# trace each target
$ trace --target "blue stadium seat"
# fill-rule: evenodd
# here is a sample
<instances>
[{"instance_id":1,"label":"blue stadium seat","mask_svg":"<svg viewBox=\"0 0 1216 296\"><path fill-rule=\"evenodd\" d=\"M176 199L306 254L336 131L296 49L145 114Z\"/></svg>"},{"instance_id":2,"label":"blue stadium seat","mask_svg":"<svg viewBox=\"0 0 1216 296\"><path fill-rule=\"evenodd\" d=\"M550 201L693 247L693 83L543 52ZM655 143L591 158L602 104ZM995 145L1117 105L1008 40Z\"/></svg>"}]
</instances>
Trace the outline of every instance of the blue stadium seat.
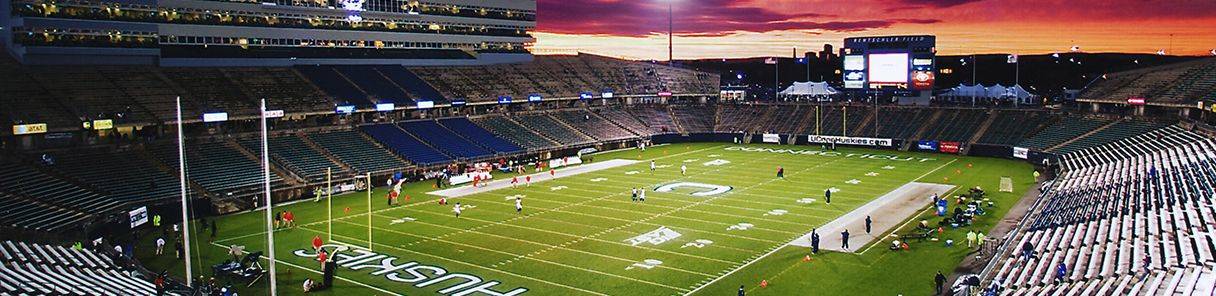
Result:
<instances>
[{"instance_id":1,"label":"blue stadium seat","mask_svg":"<svg viewBox=\"0 0 1216 296\"><path fill-rule=\"evenodd\" d=\"M525 149L507 140L498 137L486 130L478 126L467 118L460 117L458 118L449 118L439 119L439 124L445 127L468 140L497 153L513 153L525 151Z\"/></svg>"},{"instance_id":2,"label":"blue stadium seat","mask_svg":"<svg viewBox=\"0 0 1216 296\"><path fill-rule=\"evenodd\" d=\"M414 103L403 90L378 72L373 66L335 66L333 69L350 79L354 83L378 102L391 102L400 105L410 105Z\"/></svg>"},{"instance_id":3,"label":"blue stadium seat","mask_svg":"<svg viewBox=\"0 0 1216 296\"><path fill-rule=\"evenodd\" d=\"M414 163L424 166L426 166L451 162L453 159L442 153L428 146L400 128L392 124L379 124L375 125L362 126L360 129L384 145L389 149L402 156Z\"/></svg>"},{"instance_id":4,"label":"blue stadium seat","mask_svg":"<svg viewBox=\"0 0 1216 296\"><path fill-rule=\"evenodd\" d=\"M433 120L423 120L406 122L399 124L403 129L436 148L454 157L471 159L489 156L493 154L491 151L481 147L446 129Z\"/></svg>"},{"instance_id":5,"label":"blue stadium seat","mask_svg":"<svg viewBox=\"0 0 1216 296\"><path fill-rule=\"evenodd\" d=\"M320 66L296 66L297 70L326 93L340 100L345 100L355 104L370 106L375 104L368 99L368 95L362 92L331 68Z\"/></svg>"}]
</instances>

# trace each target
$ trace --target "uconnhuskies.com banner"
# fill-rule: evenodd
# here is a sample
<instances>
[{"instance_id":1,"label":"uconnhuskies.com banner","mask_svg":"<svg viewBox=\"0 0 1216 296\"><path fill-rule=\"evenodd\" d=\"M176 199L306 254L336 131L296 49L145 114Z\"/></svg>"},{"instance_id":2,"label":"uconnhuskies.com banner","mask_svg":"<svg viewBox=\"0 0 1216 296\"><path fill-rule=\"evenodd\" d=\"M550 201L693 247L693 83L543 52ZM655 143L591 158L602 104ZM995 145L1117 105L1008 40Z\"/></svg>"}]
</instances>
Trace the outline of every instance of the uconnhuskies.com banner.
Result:
<instances>
[{"instance_id":1,"label":"uconnhuskies.com banner","mask_svg":"<svg viewBox=\"0 0 1216 296\"><path fill-rule=\"evenodd\" d=\"M807 139L809 143L820 143L827 144L832 143L846 145L880 146L884 146L885 147L894 145L892 139L878 138L854 137L831 136L813 135L808 135Z\"/></svg>"}]
</instances>

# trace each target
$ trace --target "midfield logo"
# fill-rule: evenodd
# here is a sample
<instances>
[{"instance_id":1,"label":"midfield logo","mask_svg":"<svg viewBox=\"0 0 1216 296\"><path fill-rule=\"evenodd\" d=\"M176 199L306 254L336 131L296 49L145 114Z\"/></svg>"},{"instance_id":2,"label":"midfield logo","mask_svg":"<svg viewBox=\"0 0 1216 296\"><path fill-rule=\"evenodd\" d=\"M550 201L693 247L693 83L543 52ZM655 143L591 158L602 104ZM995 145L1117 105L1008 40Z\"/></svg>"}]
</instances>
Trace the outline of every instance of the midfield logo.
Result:
<instances>
[{"instance_id":1,"label":"midfield logo","mask_svg":"<svg viewBox=\"0 0 1216 296\"><path fill-rule=\"evenodd\" d=\"M457 296L476 295L482 294L487 295L509 296L520 295L527 292L528 288L518 287L502 293L490 289L502 283L495 280L487 281L478 276L460 273L453 273L439 266L424 265L415 261L410 261L398 264L398 258L359 249L353 249L345 245L326 244L321 247L330 251L336 264L351 270L366 270L370 275L383 277L394 282L410 284L418 288L423 288L439 284L448 285L436 292L443 295ZM311 258L317 257L315 251L307 249L298 249L292 253L298 257Z\"/></svg>"},{"instance_id":2,"label":"midfield logo","mask_svg":"<svg viewBox=\"0 0 1216 296\"><path fill-rule=\"evenodd\" d=\"M732 190L734 188L730 186L688 182L677 182L668 184L662 185L654 189L655 192L670 192L682 188L692 188L698 190L697 192L690 193L690 195L702 197L715 195L724 193Z\"/></svg>"}]
</instances>

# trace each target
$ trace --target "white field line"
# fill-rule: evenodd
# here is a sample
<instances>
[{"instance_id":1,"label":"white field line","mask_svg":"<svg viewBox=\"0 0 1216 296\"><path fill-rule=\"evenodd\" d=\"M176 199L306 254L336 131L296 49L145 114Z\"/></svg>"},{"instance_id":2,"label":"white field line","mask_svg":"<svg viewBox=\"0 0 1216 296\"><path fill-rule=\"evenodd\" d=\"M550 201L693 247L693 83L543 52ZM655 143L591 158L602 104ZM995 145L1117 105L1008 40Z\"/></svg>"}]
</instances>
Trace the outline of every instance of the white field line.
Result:
<instances>
[{"instance_id":1,"label":"white field line","mask_svg":"<svg viewBox=\"0 0 1216 296\"><path fill-rule=\"evenodd\" d=\"M381 213L394 210L396 209L412 207L428 204L429 202L421 201L414 203L372 211L371 214ZM665 156L659 157L653 159L662 159L679 156L690 153L695 153L724 146L723 144L709 147ZM332 219L335 220L342 220L365 216L370 213L359 213ZM308 226L322 224L327 222L327 220L323 220L300 225L301 226ZM262 232L263 235L266 232Z\"/></svg>"},{"instance_id":2,"label":"white field line","mask_svg":"<svg viewBox=\"0 0 1216 296\"><path fill-rule=\"evenodd\" d=\"M688 231L718 236L722 236L768 243L779 243L779 241L775 241L757 238L733 235L717 232L713 232L683 227ZM551 210L545 212L564 213L601 219L625 222L633 222L634 220L590 214L577 211L563 210ZM489 200L479 202L490 203L495 203L503 205L514 205L511 204ZM640 225L659 226L668 226L659 224L646 222L641 222ZM712 222L723 225L731 225L731 224L719 222ZM532 217L532 219L536 219L553 220L538 217ZM544 201L547 202L555 202L553 201Z\"/></svg>"},{"instance_id":3,"label":"white field line","mask_svg":"<svg viewBox=\"0 0 1216 296\"><path fill-rule=\"evenodd\" d=\"M765 208L767 209L715 204L707 204L703 206L717 207L757 212L768 212L773 208ZM665 206L652 203L645 203L627 202L623 200L609 200L607 201L615 203L638 204L646 206L664 208L668 209L675 208L674 206ZM694 210L690 209L686 211L699 212L708 214L747 218L751 216L743 216L736 214L732 214L713 211L699 210ZM783 216L790 216L808 218L831 218L812 215L793 213L788 213ZM577 188L567 188L571 190L603 194L610 194L610 192ZM759 204L763 204L781 207L790 207L790 204L781 204L755 201L751 200L746 200L749 202L754 202ZM691 201L678 199L661 199L665 201L684 203L695 203L695 201ZM784 223L788 223L788 221L778 221ZM538 192L541 194L545 194L545 192ZM744 193L735 193L739 195Z\"/></svg>"},{"instance_id":4,"label":"white field line","mask_svg":"<svg viewBox=\"0 0 1216 296\"><path fill-rule=\"evenodd\" d=\"M709 214L751 220L787 224L801 226L804 224L800 223L747 216L699 210L685 209L683 211L704 213ZM643 215L654 215L654 213L648 212L607 207L584 204L580 206L620 212L633 213ZM668 216L667 218L692 221L700 223L715 224L729 226L735 224L729 223L676 216ZM780 233L790 234L794 234L795 232L766 228L753 227L752 229L756 229ZM677 209L680 207L676 207L653 205L649 206L665 209ZM605 201L617 203L627 203L629 202L614 200L605 200ZM646 205L646 203L638 202L635 204ZM767 212L770 210L758 210L756 211ZM596 201L600 201L598 198Z\"/></svg>"},{"instance_id":5,"label":"white field line","mask_svg":"<svg viewBox=\"0 0 1216 296\"><path fill-rule=\"evenodd\" d=\"M685 296L693 294L734 273L762 259L767 257L784 248L784 246L779 246L760 256L755 258L748 262L739 266L720 276L684 294ZM957 158L943 165L911 181L918 180L939 169L957 160ZM825 162L826 164L831 162Z\"/></svg>"},{"instance_id":6,"label":"white field line","mask_svg":"<svg viewBox=\"0 0 1216 296\"><path fill-rule=\"evenodd\" d=\"M531 280L548 284L573 290L595 295L608 296L607 294L583 289L532 277L501 270L489 268L481 265L425 253L386 244L373 242L373 244L409 253L438 259L441 261L447 261L476 268L482 269L493 272L505 274L525 279ZM338 234L334 236L350 239L354 241L360 241L361 239L351 237ZM326 233L322 231L303 227L301 229L321 234ZM347 223L354 224L349 222L343 222Z\"/></svg>"},{"instance_id":7,"label":"white field line","mask_svg":"<svg viewBox=\"0 0 1216 296\"><path fill-rule=\"evenodd\" d=\"M641 219L629 221L625 224L602 231L583 238L568 242L565 244L571 244L580 242L589 238L594 238L616 230L642 223L646 223L650 220L661 217L665 217L676 212L702 204L708 203L721 197L729 195L729 192L715 197L708 198L699 202L687 205L661 213L653 214L649 217ZM756 158L742 163L755 162L760 160L773 158L777 156L773 156ZM498 265L501 265L520 260L525 257L519 257L502 262ZM740 190L742 191L769 183L768 182L756 184ZM836 161L832 160L818 165L807 168L805 171L829 163ZM553 249L553 248L548 249L536 252L530 255L535 256ZM705 174L722 170L723 168L702 172L700 174ZM688 291L688 289L680 288L679 291Z\"/></svg>"},{"instance_id":8,"label":"white field line","mask_svg":"<svg viewBox=\"0 0 1216 296\"><path fill-rule=\"evenodd\" d=\"M599 257L630 263L635 263L639 260L625 258L573 249L561 246L527 240L480 231L471 231L474 233L524 243L548 247L555 247L559 249L587 255ZM668 266L659 265L658 268L699 275L708 276L710 274ZM423 224L451 230L461 230L461 228L454 227L438 224L419 221L414 221L410 223ZM456 244L464 244L441 238L448 236L446 235L440 235L438 241ZM575 235L559 233L566 236L582 237ZM381 229L383 231L395 232L396 231ZM387 218L393 218L386 216L380 215L380 217ZM710 258L702 257L697 259L712 259ZM734 263L728 261L718 260L727 263ZM411 243L407 245L413 245L416 243ZM496 267L494 264L490 267Z\"/></svg>"},{"instance_id":9,"label":"white field line","mask_svg":"<svg viewBox=\"0 0 1216 296\"><path fill-rule=\"evenodd\" d=\"M370 289L375 290L388 295L402 296L403 294L392 292L384 289L360 282L348 279L341 276L335 276L335 278L344 281ZM322 274L322 272L285 261L276 259L276 264L283 264L295 268L307 271L308 272L318 274ZM211 245L224 249L228 249L229 248L216 242L212 242ZM259 256L260 259L267 260L267 256Z\"/></svg>"},{"instance_id":10,"label":"white field line","mask_svg":"<svg viewBox=\"0 0 1216 296\"><path fill-rule=\"evenodd\" d=\"M730 264L735 262L714 258L676 252L643 246L635 246L616 241L594 238L590 240L604 243L626 247L634 247L641 248L646 250L675 255L704 260ZM572 237L582 237L578 235L543 229L510 224L501 224L501 225L528 230L548 233L558 235ZM509 239L519 241L536 244L549 245L544 243L536 242L479 231L476 232ZM431 223L416 221L415 222L449 229L460 230L460 228L453 227ZM465 217L461 219L474 220L489 223L493 223L493 221L480 219L469 217ZM386 218L395 218L383 215L377 215ZM580 250L572 250L570 251L585 252ZM632 263L637 261L629 260ZM598 256L602 254L593 254Z\"/></svg>"},{"instance_id":11,"label":"white field line","mask_svg":"<svg viewBox=\"0 0 1216 296\"><path fill-rule=\"evenodd\" d=\"M606 272L566 264L527 256L522 256L524 258L539 262L557 266L616 278L661 287L667 288L679 291L687 291L687 289L672 286L660 283L644 280L631 278L624 276ZM451 244L494 253L511 256L521 256L511 253L483 247L471 245L439 239L430 241L438 241ZM379 229L380 231L393 233L407 236L411 236L430 239L430 237L404 232L393 230L383 229ZM342 223L359 226L361 225L352 222L342 221ZM385 245L397 249L401 249L400 247ZM372 242L373 244L384 245L384 244Z\"/></svg>"}]
</instances>

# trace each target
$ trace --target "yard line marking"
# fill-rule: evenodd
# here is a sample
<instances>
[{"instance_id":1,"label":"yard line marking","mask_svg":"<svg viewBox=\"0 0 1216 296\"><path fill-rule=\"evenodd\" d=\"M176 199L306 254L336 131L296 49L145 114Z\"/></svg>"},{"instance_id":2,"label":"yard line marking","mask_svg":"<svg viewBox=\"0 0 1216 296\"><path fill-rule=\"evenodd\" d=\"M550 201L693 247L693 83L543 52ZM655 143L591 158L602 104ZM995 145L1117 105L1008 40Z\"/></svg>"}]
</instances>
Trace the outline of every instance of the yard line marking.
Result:
<instances>
[{"instance_id":1,"label":"yard line marking","mask_svg":"<svg viewBox=\"0 0 1216 296\"><path fill-rule=\"evenodd\" d=\"M348 279L344 277L335 275L334 278L341 280L367 288L371 289L390 295L403 296L403 294L396 293L364 283ZM323 273L318 271L278 259L276 259L276 264L282 264L299 269L320 275ZM224 249L228 249L229 248L216 242L212 242L211 245ZM259 259L268 260L267 256L259 256Z\"/></svg>"},{"instance_id":2,"label":"yard line marking","mask_svg":"<svg viewBox=\"0 0 1216 296\"><path fill-rule=\"evenodd\" d=\"M715 235L724 236L747 240L770 243L781 243L778 241L742 236L732 235L721 232L708 231L691 228L684 226L679 226L687 231ZM552 211L546 211L553 213L564 213L610 220L626 222L635 221L628 219L604 216L577 211L563 210L554 210ZM646 222L640 223L640 225L657 226L671 226ZM482 201L489 203L496 203L504 205L509 205L508 203L504 203L491 201ZM535 214L530 214L530 218L539 219L543 219L545 218L536 217ZM723 225L729 225L728 223L714 222L715 223ZM533 202L541 201L539 200L534 200ZM556 201L546 201L544 202L554 202ZM552 221L552 219L544 219L548 220Z\"/></svg>"},{"instance_id":3,"label":"yard line marking","mask_svg":"<svg viewBox=\"0 0 1216 296\"><path fill-rule=\"evenodd\" d=\"M540 254L535 252L527 255L520 255L488 248L440 239L430 240L431 241L440 241L446 243L485 251L504 255L517 256L516 260L528 259L539 262L582 271L593 273L616 278L663 287L679 291L687 291L687 289L650 281L632 278L611 273L580 267L542 259L534 258ZM425 236L399 231L380 228L381 231L416 237L429 238ZM342 221L344 223L352 225L363 226L352 222ZM380 243L375 243L373 240L373 244L378 244L385 245Z\"/></svg>"},{"instance_id":4,"label":"yard line marking","mask_svg":"<svg viewBox=\"0 0 1216 296\"><path fill-rule=\"evenodd\" d=\"M696 255L669 251L657 248L642 246L633 246L616 241L595 238L591 240L626 247L634 247L648 250L700 259L725 263L735 263L730 261ZM537 228L534 228L506 223L494 224L495 225L503 225L518 228L543 232L566 236L576 237L580 237L579 235L560 232ZM491 222L493 221L470 217L462 218L487 222ZM456 228L444 225L437 225L445 228L458 229ZM477 232L489 234L484 231L479 231ZM427 224L436 225L432 223L424 223ZM605 229L596 229L600 231ZM430 214L430 212L422 212L426 213ZM500 236L495 234L490 234L493 235Z\"/></svg>"},{"instance_id":5,"label":"yard line marking","mask_svg":"<svg viewBox=\"0 0 1216 296\"><path fill-rule=\"evenodd\" d=\"M766 253L762 255L753 257L745 263L736 267L722 275L690 291L684 294L685 296L690 295L712 284L717 281L730 275L770 255L783 248L785 245L778 245L773 247ZM811 167L795 172L788 174L791 176L828 164L833 163L839 159L833 159ZM751 186L752 187L757 187L780 179L774 179L769 181ZM749 188L745 188L744 190L751 189Z\"/></svg>"},{"instance_id":6,"label":"yard line marking","mask_svg":"<svg viewBox=\"0 0 1216 296\"><path fill-rule=\"evenodd\" d=\"M406 252L429 257L436 258L442 261L448 261L459 264L487 270L493 273L501 273L521 278L544 283L569 289L595 295L608 296L608 294L592 291L566 285L532 277L498 269L489 268L481 265L430 254L390 245L381 243L375 243L374 241L371 243L378 245ZM356 241L360 241L361 239L351 237L338 234L334 235ZM309 231L324 234L324 231L316 230L310 228L301 228ZM343 222L345 223L354 224L350 222Z\"/></svg>"},{"instance_id":7,"label":"yard line marking","mask_svg":"<svg viewBox=\"0 0 1216 296\"><path fill-rule=\"evenodd\" d=\"M565 250L600 257L631 263L635 262L638 260L618 257L609 255L590 252L547 243L532 241L476 230L470 232L519 242L526 243L548 247L554 247ZM667 266L658 266L661 268L698 275L709 276L709 274ZM429 225L446 229L457 230L461 230L461 228L454 227L438 224L423 222L417 222L421 224ZM561 233L561 235L579 237L581 236ZM455 243L452 240L440 239L445 241ZM382 228L374 227L383 231L389 231ZM381 217L388 218L392 217L380 215ZM724 260L718 260L723 262L732 263ZM703 257L697 259L712 259ZM508 224L494 224L497 225L510 225Z\"/></svg>"}]
</instances>

